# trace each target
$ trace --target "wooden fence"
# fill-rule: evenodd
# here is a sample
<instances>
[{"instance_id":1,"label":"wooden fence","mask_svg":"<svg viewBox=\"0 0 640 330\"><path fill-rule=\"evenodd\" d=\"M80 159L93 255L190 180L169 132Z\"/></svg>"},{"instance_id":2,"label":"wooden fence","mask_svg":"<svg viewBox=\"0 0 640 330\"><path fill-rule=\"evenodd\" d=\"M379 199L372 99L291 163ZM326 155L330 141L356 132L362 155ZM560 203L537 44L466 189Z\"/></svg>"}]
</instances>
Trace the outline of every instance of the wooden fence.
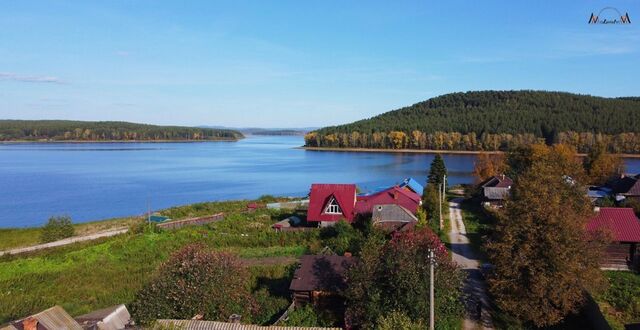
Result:
<instances>
[{"instance_id":1,"label":"wooden fence","mask_svg":"<svg viewBox=\"0 0 640 330\"><path fill-rule=\"evenodd\" d=\"M191 218L182 220L172 221L164 223L161 223L157 225L159 228L168 229L176 229L181 228L185 226L198 225L202 225L215 222L220 221L224 219L224 213L218 213L213 215L195 218Z\"/></svg>"}]
</instances>

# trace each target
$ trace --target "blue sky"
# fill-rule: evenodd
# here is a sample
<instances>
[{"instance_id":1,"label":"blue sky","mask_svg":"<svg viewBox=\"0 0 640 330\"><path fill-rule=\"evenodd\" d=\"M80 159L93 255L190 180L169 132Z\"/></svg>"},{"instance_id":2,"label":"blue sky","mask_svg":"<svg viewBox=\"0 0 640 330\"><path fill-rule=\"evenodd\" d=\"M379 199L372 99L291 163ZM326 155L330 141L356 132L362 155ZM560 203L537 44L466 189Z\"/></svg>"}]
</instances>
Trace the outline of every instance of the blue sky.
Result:
<instances>
[{"instance_id":1,"label":"blue sky","mask_svg":"<svg viewBox=\"0 0 640 330\"><path fill-rule=\"evenodd\" d=\"M495 89L534 89L557 90L605 96L640 95L640 1L344 1L241 1L45 1L7 0L0 2L0 118L33 119L120 120L158 124L287 127L323 126L350 122L450 92ZM610 5L630 14L631 25L587 25L590 14Z\"/></svg>"}]
</instances>

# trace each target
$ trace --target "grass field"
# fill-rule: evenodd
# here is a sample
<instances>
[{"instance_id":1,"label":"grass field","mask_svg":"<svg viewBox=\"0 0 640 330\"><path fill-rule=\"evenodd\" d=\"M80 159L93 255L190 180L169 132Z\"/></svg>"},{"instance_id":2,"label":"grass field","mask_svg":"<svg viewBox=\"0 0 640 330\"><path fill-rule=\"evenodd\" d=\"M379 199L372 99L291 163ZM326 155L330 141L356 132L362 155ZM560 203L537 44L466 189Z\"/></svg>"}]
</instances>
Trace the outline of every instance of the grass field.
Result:
<instances>
[{"instance_id":1,"label":"grass field","mask_svg":"<svg viewBox=\"0 0 640 330\"><path fill-rule=\"evenodd\" d=\"M595 298L610 325L614 329L624 329L624 324L631 323L640 323L640 274L631 272L619 271L604 271L605 275L609 281L609 287L605 293L596 297Z\"/></svg>"},{"instance_id":2,"label":"grass field","mask_svg":"<svg viewBox=\"0 0 640 330\"><path fill-rule=\"evenodd\" d=\"M184 228L176 231L164 231L148 230L138 234L131 233L114 237L16 256L5 256L0 259L0 323L19 318L55 305L61 305L72 315L78 315L112 305L131 302L137 292L146 282L151 274L172 252L189 243L199 242L213 249L233 252L244 258L262 258L286 256L297 256L320 249L317 231L276 233L269 226L290 214L263 209L252 213L243 213L247 201L235 202L205 203L169 209L162 214L178 214L182 217L209 214L222 211L227 213L225 220L205 226ZM263 310L254 322L266 323L289 304L288 289L292 270L290 265L263 265L250 267L253 275L253 291Z\"/></svg>"}]
</instances>

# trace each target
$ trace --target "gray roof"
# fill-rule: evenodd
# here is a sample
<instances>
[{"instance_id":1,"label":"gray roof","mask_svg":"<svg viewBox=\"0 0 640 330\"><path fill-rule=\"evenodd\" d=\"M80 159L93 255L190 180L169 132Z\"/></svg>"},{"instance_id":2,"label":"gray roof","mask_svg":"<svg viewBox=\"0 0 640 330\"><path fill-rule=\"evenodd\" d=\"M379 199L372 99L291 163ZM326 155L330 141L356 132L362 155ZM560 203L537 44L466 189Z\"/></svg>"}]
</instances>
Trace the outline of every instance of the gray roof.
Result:
<instances>
[{"instance_id":1,"label":"gray roof","mask_svg":"<svg viewBox=\"0 0 640 330\"><path fill-rule=\"evenodd\" d=\"M76 321L84 327L95 326L99 329L105 329L112 330L123 329L131 323L131 317L125 305L122 304L102 309L76 317Z\"/></svg>"},{"instance_id":2,"label":"gray roof","mask_svg":"<svg viewBox=\"0 0 640 330\"><path fill-rule=\"evenodd\" d=\"M166 327L174 327L183 330L340 330L340 328L309 327L297 327L275 326L264 326L245 324L232 323L212 321L194 320L157 320L156 322L161 328Z\"/></svg>"},{"instance_id":3,"label":"gray roof","mask_svg":"<svg viewBox=\"0 0 640 330\"><path fill-rule=\"evenodd\" d=\"M26 320L33 319L38 320L38 329L43 329L41 328L52 330L64 329L69 330L81 330L83 329L61 306L54 306L44 311L14 322L2 329L9 329L22 328L22 322Z\"/></svg>"},{"instance_id":4,"label":"gray roof","mask_svg":"<svg viewBox=\"0 0 640 330\"><path fill-rule=\"evenodd\" d=\"M372 220L373 224L392 221L395 222L417 222L418 220L412 212L405 208L399 205L393 204L384 204L382 205L374 205L372 212Z\"/></svg>"}]
</instances>

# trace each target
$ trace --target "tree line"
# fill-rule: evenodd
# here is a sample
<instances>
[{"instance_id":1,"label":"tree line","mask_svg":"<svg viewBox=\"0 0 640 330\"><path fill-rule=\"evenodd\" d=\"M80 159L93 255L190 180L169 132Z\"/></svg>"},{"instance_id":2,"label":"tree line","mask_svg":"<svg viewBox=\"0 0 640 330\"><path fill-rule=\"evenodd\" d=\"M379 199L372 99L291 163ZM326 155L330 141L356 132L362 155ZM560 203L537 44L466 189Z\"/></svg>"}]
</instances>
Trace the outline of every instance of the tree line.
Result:
<instances>
[{"instance_id":1,"label":"tree line","mask_svg":"<svg viewBox=\"0 0 640 330\"><path fill-rule=\"evenodd\" d=\"M611 152L640 153L640 101L636 98L606 98L557 92L535 91L483 91L448 94L374 117L349 124L323 128L305 135L306 146L313 147L452 150L506 150L518 145L544 142L550 145L556 143L570 144L585 153L596 143L604 143Z\"/></svg>"},{"instance_id":2,"label":"tree line","mask_svg":"<svg viewBox=\"0 0 640 330\"><path fill-rule=\"evenodd\" d=\"M34 141L43 140L66 141L131 141L138 140L143 141L166 140L236 140L244 137L241 133L233 130L174 126L161 126L122 122L98 122L51 120L0 120L0 141L12 141L21 140Z\"/></svg>"}]
</instances>

